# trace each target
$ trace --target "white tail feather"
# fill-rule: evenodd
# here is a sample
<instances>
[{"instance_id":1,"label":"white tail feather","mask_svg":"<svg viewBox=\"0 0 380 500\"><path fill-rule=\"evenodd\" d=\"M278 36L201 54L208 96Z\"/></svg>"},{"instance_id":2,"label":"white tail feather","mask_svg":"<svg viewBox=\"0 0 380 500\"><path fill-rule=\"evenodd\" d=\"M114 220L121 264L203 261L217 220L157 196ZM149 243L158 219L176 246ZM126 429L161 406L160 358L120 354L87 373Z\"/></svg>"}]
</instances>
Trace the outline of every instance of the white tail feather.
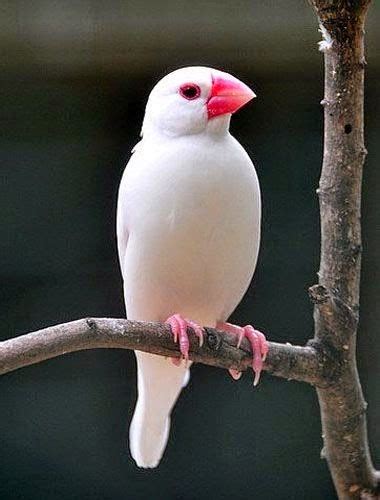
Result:
<instances>
[{"instance_id":1,"label":"white tail feather","mask_svg":"<svg viewBox=\"0 0 380 500\"><path fill-rule=\"evenodd\" d=\"M175 366L170 359L146 353L136 352L138 375L138 399L129 432L131 454L139 467L152 468L157 466L165 450L168 439L170 427L170 414L182 388L187 383L189 376L189 371L184 362L179 366Z\"/></svg>"}]
</instances>

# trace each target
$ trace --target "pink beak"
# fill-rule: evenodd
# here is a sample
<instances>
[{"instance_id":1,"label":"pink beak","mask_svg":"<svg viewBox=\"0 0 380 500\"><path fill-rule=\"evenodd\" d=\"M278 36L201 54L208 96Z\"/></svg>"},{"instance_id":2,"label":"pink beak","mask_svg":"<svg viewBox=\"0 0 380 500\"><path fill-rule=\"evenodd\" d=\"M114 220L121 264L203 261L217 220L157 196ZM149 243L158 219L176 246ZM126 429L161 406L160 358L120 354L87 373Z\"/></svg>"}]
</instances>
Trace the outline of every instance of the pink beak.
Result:
<instances>
[{"instance_id":1,"label":"pink beak","mask_svg":"<svg viewBox=\"0 0 380 500\"><path fill-rule=\"evenodd\" d=\"M246 85L236 78L226 73L217 71L213 71L212 76L212 85L211 94L207 103L208 119L221 115L226 114L231 114L235 112L257 95Z\"/></svg>"}]
</instances>

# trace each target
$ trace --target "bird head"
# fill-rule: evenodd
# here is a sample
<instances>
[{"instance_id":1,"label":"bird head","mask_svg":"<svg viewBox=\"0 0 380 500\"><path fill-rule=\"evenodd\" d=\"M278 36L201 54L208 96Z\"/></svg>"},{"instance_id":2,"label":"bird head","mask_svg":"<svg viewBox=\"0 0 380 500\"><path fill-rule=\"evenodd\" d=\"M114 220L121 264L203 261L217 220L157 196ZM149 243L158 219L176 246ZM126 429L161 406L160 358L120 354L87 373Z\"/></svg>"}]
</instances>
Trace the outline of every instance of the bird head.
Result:
<instances>
[{"instance_id":1,"label":"bird head","mask_svg":"<svg viewBox=\"0 0 380 500\"><path fill-rule=\"evenodd\" d=\"M142 134L158 132L171 136L191 135L201 133L206 130L227 132L231 115L256 96L250 88L232 75L215 69L204 67L187 67L179 69L168 74L157 83L150 94L146 108Z\"/></svg>"}]
</instances>

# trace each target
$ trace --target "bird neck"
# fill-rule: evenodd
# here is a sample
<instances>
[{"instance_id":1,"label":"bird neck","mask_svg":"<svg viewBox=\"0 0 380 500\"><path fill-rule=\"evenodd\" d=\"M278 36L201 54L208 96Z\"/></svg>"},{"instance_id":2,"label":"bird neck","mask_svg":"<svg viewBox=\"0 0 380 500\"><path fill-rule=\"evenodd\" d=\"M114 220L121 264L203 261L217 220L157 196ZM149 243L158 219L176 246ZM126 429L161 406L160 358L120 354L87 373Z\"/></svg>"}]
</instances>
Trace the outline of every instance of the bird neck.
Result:
<instances>
[{"instance_id":1,"label":"bird neck","mask_svg":"<svg viewBox=\"0 0 380 500\"><path fill-rule=\"evenodd\" d=\"M194 136L201 135L205 135L214 137L215 139L219 137L223 137L227 135L229 131L229 127L231 118L231 114L224 114L208 120L205 128L200 132L188 135ZM142 127L141 136L144 140L149 139L160 139L171 138L182 137L182 134L176 136L175 132L170 132L164 129L159 129L153 125L146 119L145 119Z\"/></svg>"},{"instance_id":2,"label":"bird neck","mask_svg":"<svg viewBox=\"0 0 380 500\"><path fill-rule=\"evenodd\" d=\"M232 114L223 114L225 115L220 115L216 117L209 119L206 128L206 132L211 135L217 136L221 136L226 135L229 131L230 122Z\"/></svg>"}]
</instances>

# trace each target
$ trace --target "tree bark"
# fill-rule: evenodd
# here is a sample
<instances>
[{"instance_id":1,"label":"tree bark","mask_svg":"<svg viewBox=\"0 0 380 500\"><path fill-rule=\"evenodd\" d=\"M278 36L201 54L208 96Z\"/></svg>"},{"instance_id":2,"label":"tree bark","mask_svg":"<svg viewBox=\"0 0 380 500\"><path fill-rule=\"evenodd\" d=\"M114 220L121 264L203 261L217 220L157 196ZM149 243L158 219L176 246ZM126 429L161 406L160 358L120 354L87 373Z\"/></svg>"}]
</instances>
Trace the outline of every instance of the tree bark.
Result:
<instances>
[{"instance_id":1,"label":"tree bark","mask_svg":"<svg viewBox=\"0 0 380 500\"><path fill-rule=\"evenodd\" d=\"M132 349L170 357L181 357L178 347L173 341L173 337L168 326L161 323L144 323L120 319L88 318L53 326L8 340L0 342L0 375L14 370L71 352L96 348L115 348ZM311 346L302 347L269 342L269 350L264 369L276 376L307 382L316 385L326 385L328 379L333 371L321 354ZM237 339L235 335L206 327L205 343L200 348L198 340L190 328L190 347L189 358L193 361L222 368L233 368L240 371L246 370L252 363L252 355L250 345L247 340L243 339L241 347L237 348Z\"/></svg>"},{"instance_id":2,"label":"tree bark","mask_svg":"<svg viewBox=\"0 0 380 500\"><path fill-rule=\"evenodd\" d=\"M307 382L316 386L320 405L324 444L323 455L326 456L339 499L380 499L380 473L374 470L369 452L366 422L366 407L357 371L355 354L358 321L361 251L361 228L360 224L362 171L366 153L363 136L364 60L364 23L370 0L310 0L319 20L323 38L320 47L325 57L325 94L322 102L325 114L324 155L319 190L321 225L321 259L318 284L310 288L310 297L314 303L315 337L304 347L269 343L269 353L263 368L274 375ZM89 318L47 328L0 343L0 374L70 352L95 348L127 348L173 357L181 356L168 327L159 323L142 323L119 319ZM200 348L194 333L190 332L190 359L196 362L243 371L250 366L252 355L248 341L244 339L240 348L236 348L236 336L207 327L205 344Z\"/></svg>"},{"instance_id":3,"label":"tree bark","mask_svg":"<svg viewBox=\"0 0 380 500\"><path fill-rule=\"evenodd\" d=\"M339 498L344 499L376 498L377 477L371 461L368 445L366 422L366 404L364 400L356 366L356 338L359 314L359 298L361 251L361 193L362 173L366 152L363 135L364 67L364 24L370 0L312 0L312 4L318 17L323 38L319 48L324 52L325 68L325 93L323 101L325 122L324 135L324 153L322 171L318 192L320 204L321 230L321 258L319 274L319 284L309 290L314 303L315 341L320 349L331 352L336 361L337 380L330 386L317 389L321 412L325 456L327 460Z\"/></svg>"}]
</instances>

